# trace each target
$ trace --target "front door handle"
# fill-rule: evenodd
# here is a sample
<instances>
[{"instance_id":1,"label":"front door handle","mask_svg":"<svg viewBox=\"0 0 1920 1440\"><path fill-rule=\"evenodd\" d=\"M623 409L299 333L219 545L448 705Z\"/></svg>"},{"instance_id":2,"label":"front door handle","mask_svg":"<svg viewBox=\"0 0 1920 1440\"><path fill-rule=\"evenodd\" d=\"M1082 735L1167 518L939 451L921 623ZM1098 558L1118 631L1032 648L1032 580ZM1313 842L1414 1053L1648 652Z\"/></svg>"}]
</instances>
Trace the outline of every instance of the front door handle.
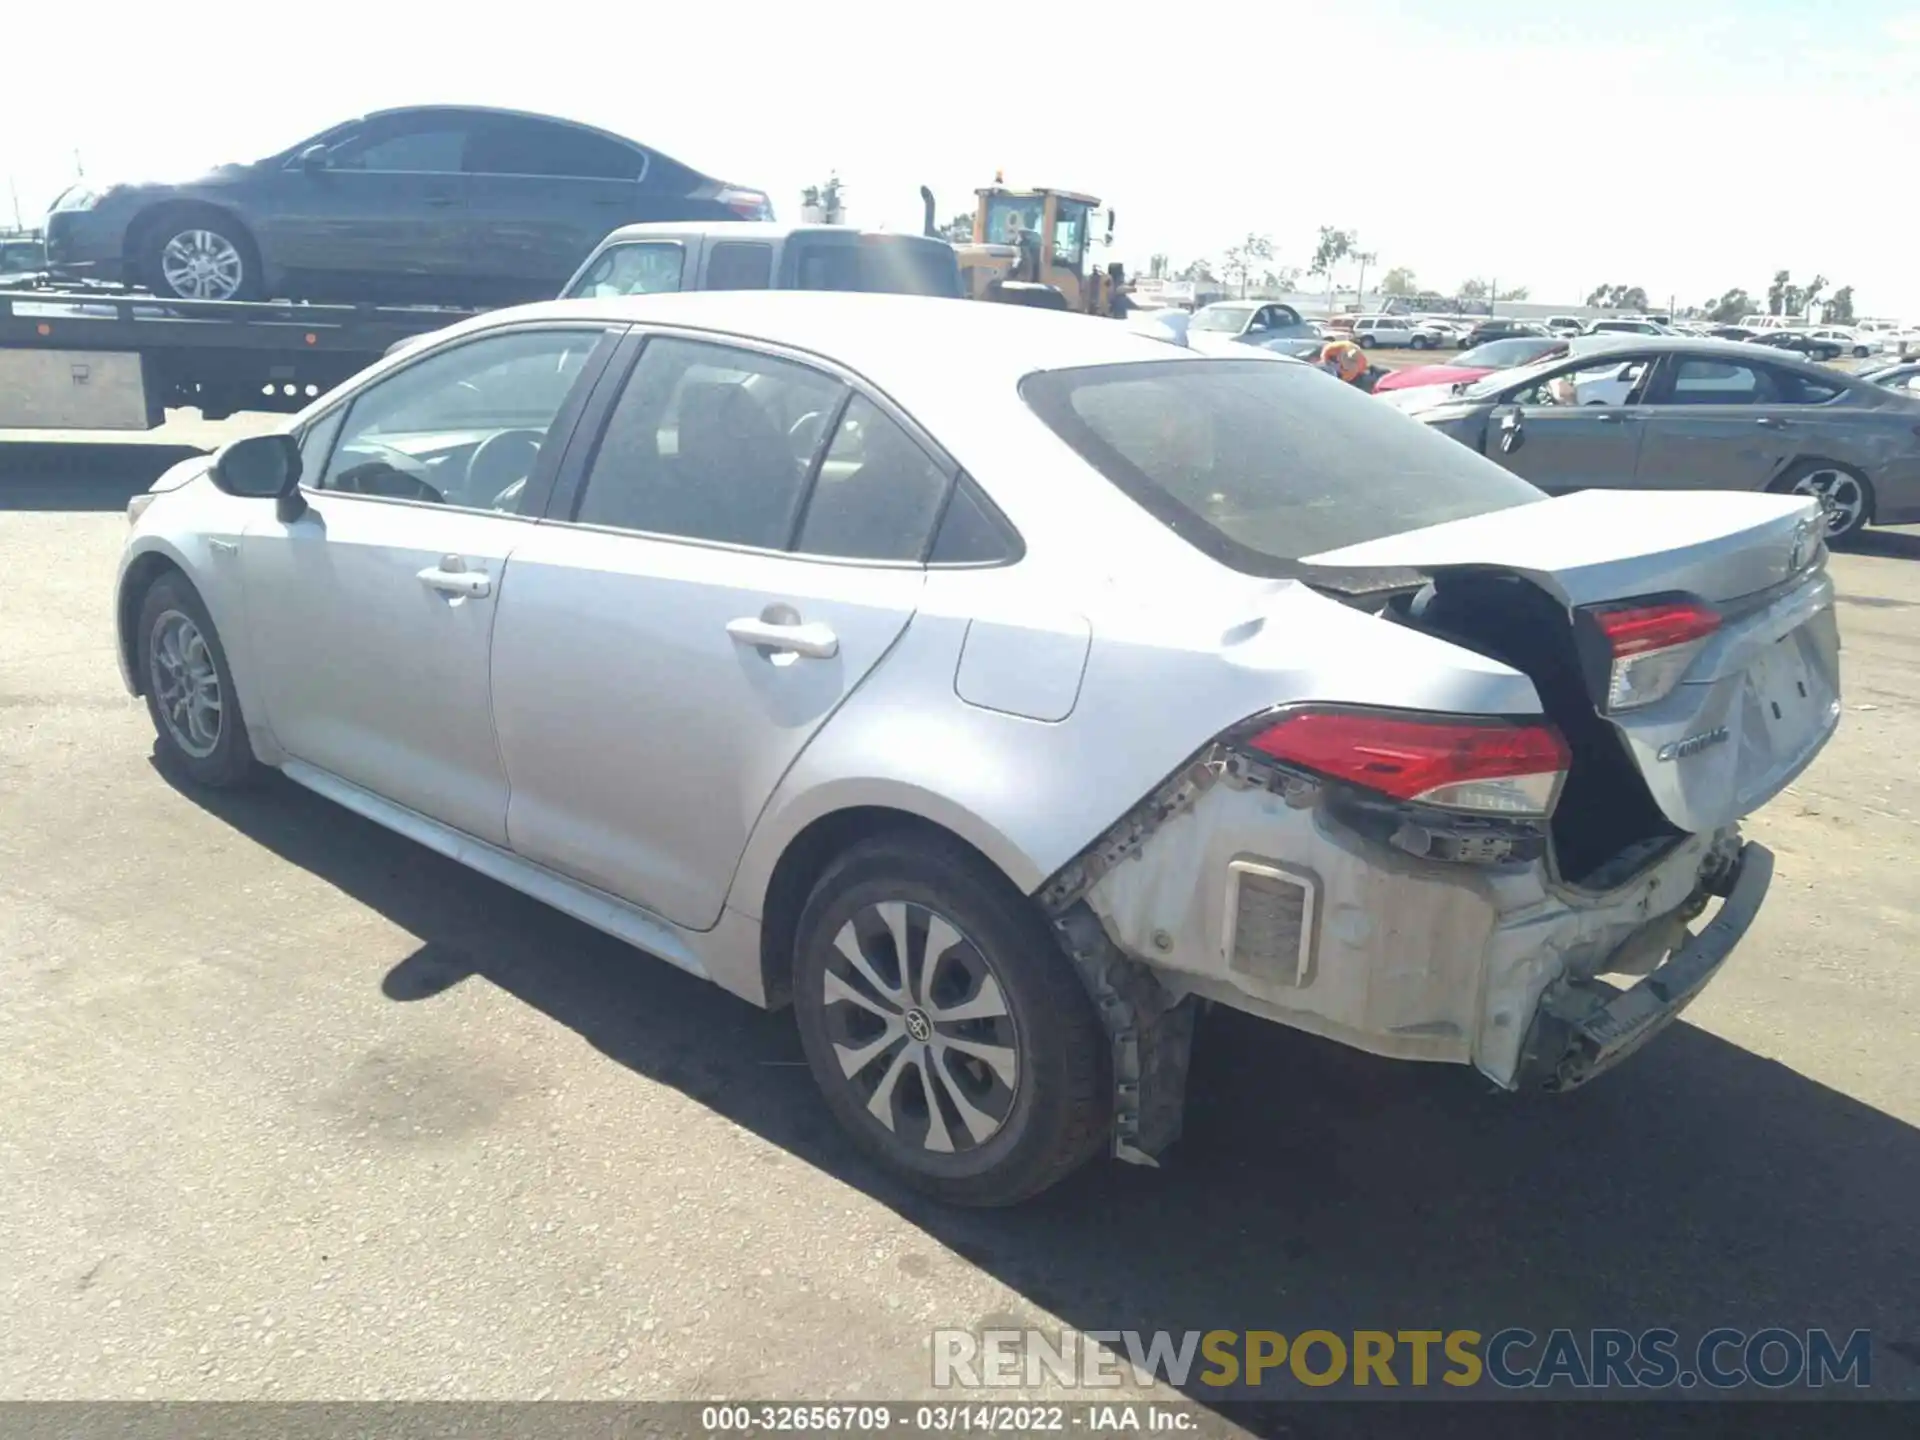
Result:
<instances>
[{"instance_id":1,"label":"front door handle","mask_svg":"<svg viewBox=\"0 0 1920 1440\"><path fill-rule=\"evenodd\" d=\"M1787 422L1779 418L1762 416L1756 419L1754 423L1758 426L1765 428L1778 429L1787 428Z\"/></svg>"},{"instance_id":2,"label":"front door handle","mask_svg":"<svg viewBox=\"0 0 1920 1440\"><path fill-rule=\"evenodd\" d=\"M450 596L472 598L486 597L491 592L490 578L486 572L466 570L458 557L448 556L437 566L431 566L417 572L417 578L428 588Z\"/></svg>"},{"instance_id":3,"label":"front door handle","mask_svg":"<svg viewBox=\"0 0 1920 1440\"><path fill-rule=\"evenodd\" d=\"M457 204L456 197L450 195L436 194L425 196L425 204L431 207L448 207Z\"/></svg>"},{"instance_id":4,"label":"front door handle","mask_svg":"<svg viewBox=\"0 0 1920 1440\"><path fill-rule=\"evenodd\" d=\"M755 617L743 617L728 621L726 631L734 641L768 652L789 652L808 658L824 659L834 657L838 650L837 636L823 623L782 623Z\"/></svg>"}]
</instances>

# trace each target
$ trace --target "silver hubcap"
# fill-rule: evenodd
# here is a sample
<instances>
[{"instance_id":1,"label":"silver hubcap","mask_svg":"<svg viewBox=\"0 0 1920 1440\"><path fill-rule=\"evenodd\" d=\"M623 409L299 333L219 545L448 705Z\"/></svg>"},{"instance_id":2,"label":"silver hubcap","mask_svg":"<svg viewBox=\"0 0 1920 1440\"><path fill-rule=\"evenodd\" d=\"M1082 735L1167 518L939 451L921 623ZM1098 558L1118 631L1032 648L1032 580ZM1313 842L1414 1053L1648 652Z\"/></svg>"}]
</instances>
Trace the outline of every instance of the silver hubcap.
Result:
<instances>
[{"instance_id":1,"label":"silver hubcap","mask_svg":"<svg viewBox=\"0 0 1920 1440\"><path fill-rule=\"evenodd\" d=\"M1018 1035L1002 988L983 954L945 918L919 905L891 901L864 908L842 927L823 978L827 1028L840 1071L869 1113L907 1148L955 1154L979 1147L999 1132L1012 1112L1019 1082Z\"/></svg>"},{"instance_id":2,"label":"silver hubcap","mask_svg":"<svg viewBox=\"0 0 1920 1440\"><path fill-rule=\"evenodd\" d=\"M159 714L173 742L195 759L210 757L219 742L222 712L222 693L211 650L192 618L182 613L171 609L158 618L150 638L150 682Z\"/></svg>"},{"instance_id":3,"label":"silver hubcap","mask_svg":"<svg viewBox=\"0 0 1920 1440\"><path fill-rule=\"evenodd\" d=\"M1794 493L1818 497L1824 512L1827 536L1832 537L1848 533L1859 525L1863 517L1866 503L1865 494L1857 478L1842 471L1826 469L1812 472L1800 479L1794 486Z\"/></svg>"},{"instance_id":4,"label":"silver hubcap","mask_svg":"<svg viewBox=\"0 0 1920 1440\"><path fill-rule=\"evenodd\" d=\"M236 247L222 235L208 230L187 230L173 237L162 250L161 267L163 278L175 294L189 298L221 300L232 297L240 288L244 272L242 257Z\"/></svg>"}]
</instances>

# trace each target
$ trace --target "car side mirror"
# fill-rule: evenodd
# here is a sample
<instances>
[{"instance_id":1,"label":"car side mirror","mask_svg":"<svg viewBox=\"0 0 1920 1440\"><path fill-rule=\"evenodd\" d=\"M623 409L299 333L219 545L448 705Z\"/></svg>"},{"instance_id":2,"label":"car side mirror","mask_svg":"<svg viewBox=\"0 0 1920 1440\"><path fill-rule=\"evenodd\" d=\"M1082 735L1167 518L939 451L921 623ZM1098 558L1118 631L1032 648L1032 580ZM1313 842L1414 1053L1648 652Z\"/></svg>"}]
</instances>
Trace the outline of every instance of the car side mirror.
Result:
<instances>
[{"instance_id":1,"label":"car side mirror","mask_svg":"<svg viewBox=\"0 0 1920 1440\"><path fill-rule=\"evenodd\" d=\"M307 147L299 153L298 160L303 169L310 172L322 170L329 168L330 163L328 146L318 143Z\"/></svg>"},{"instance_id":2,"label":"car side mirror","mask_svg":"<svg viewBox=\"0 0 1920 1440\"><path fill-rule=\"evenodd\" d=\"M1500 450L1504 454L1513 454L1525 444L1525 430L1522 412L1518 404L1507 404L1496 408L1490 417L1496 425Z\"/></svg>"},{"instance_id":3,"label":"car side mirror","mask_svg":"<svg viewBox=\"0 0 1920 1440\"><path fill-rule=\"evenodd\" d=\"M299 491L302 463L298 442L289 434L278 433L246 437L232 442L217 452L209 473L213 483L222 492L241 498L277 500L277 513L284 522L296 519L306 508Z\"/></svg>"}]
</instances>

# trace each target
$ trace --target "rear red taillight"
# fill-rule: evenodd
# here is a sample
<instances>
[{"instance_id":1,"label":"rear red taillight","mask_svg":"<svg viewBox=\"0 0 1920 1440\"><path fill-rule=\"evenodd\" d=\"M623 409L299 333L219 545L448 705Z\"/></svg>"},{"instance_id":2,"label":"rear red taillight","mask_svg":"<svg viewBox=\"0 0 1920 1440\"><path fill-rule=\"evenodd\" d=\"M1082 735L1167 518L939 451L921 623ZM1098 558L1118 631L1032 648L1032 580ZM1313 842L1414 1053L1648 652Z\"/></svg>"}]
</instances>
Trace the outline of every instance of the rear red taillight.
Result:
<instances>
[{"instance_id":1,"label":"rear red taillight","mask_svg":"<svg viewBox=\"0 0 1920 1440\"><path fill-rule=\"evenodd\" d=\"M769 197L763 192L743 187L727 186L722 188L717 197L718 201L741 219L753 221L770 221L775 218Z\"/></svg>"},{"instance_id":2,"label":"rear red taillight","mask_svg":"<svg viewBox=\"0 0 1920 1440\"><path fill-rule=\"evenodd\" d=\"M1546 817L1551 813L1571 758L1561 735L1550 726L1454 716L1334 710L1302 710L1284 715L1248 742L1263 754L1332 779L1347 782L1396 798L1457 810L1522 817Z\"/></svg>"},{"instance_id":3,"label":"rear red taillight","mask_svg":"<svg viewBox=\"0 0 1920 1440\"><path fill-rule=\"evenodd\" d=\"M1616 713L1649 705L1667 696L1678 684L1701 647L1720 627L1721 615L1709 605L1688 599L1647 603L1639 602L1591 607L1585 613L1607 646L1610 656L1605 704L1608 711Z\"/></svg>"}]
</instances>

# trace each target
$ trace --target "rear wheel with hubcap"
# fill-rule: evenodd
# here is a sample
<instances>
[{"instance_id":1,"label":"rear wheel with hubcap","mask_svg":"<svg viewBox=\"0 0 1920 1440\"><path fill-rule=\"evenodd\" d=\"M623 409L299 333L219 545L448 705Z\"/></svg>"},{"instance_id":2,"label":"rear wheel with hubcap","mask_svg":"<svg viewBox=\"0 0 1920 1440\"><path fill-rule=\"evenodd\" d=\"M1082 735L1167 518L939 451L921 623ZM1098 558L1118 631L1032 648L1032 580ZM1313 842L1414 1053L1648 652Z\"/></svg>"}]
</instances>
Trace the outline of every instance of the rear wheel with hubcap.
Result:
<instances>
[{"instance_id":1,"label":"rear wheel with hubcap","mask_svg":"<svg viewBox=\"0 0 1920 1440\"><path fill-rule=\"evenodd\" d=\"M1107 1133L1102 1032L1086 992L1033 904L975 855L939 836L906 834L861 841L827 869L802 913L796 934L794 1003L805 1054L830 1108L868 1154L914 1187L953 1202L978 1205L1012 1204L1057 1182L1098 1150Z\"/></svg>"},{"instance_id":2,"label":"rear wheel with hubcap","mask_svg":"<svg viewBox=\"0 0 1920 1440\"><path fill-rule=\"evenodd\" d=\"M1814 497L1820 501L1825 518L1827 542L1831 545L1848 541L1865 529L1873 514L1873 497L1870 481L1852 468L1825 461L1810 461L1794 467L1773 486L1776 491Z\"/></svg>"}]
</instances>

